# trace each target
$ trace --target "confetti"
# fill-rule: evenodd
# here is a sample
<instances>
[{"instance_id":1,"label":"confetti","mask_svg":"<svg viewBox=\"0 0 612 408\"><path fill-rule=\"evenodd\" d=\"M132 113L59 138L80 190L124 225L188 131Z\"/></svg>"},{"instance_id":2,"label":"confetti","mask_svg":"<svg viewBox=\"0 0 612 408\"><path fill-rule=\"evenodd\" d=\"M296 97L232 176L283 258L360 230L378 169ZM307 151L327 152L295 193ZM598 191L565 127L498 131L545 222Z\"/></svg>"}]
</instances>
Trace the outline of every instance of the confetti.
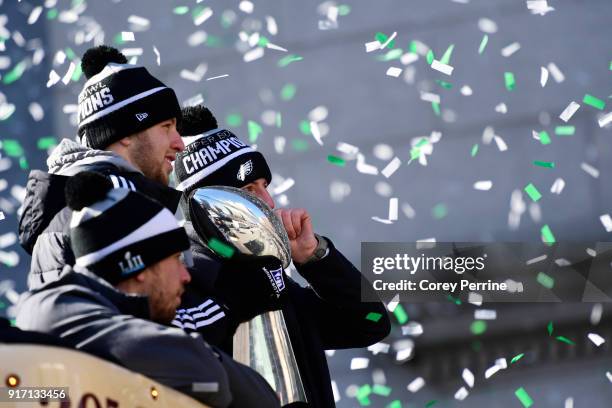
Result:
<instances>
[{"instance_id":1,"label":"confetti","mask_svg":"<svg viewBox=\"0 0 612 408\"><path fill-rule=\"evenodd\" d=\"M377 40L375 41L369 42L365 44L366 51L367 53L372 52L378 50L382 48L381 46L382 44L378 41Z\"/></svg>"},{"instance_id":2,"label":"confetti","mask_svg":"<svg viewBox=\"0 0 612 408\"><path fill-rule=\"evenodd\" d=\"M497 316L496 312L495 310L479 309L474 311L474 319L479 320L496 320Z\"/></svg>"},{"instance_id":3,"label":"confetti","mask_svg":"<svg viewBox=\"0 0 612 408\"><path fill-rule=\"evenodd\" d=\"M563 336L557 336L556 339L557 340L564 343L571 345L575 345L575 343L571 340Z\"/></svg>"},{"instance_id":4,"label":"confetti","mask_svg":"<svg viewBox=\"0 0 612 408\"><path fill-rule=\"evenodd\" d=\"M475 190L487 191L491 189L493 184L492 181L488 180L482 180L484 181L479 181L475 182L473 186Z\"/></svg>"},{"instance_id":5,"label":"confetti","mask_svg":"<svg viewBox=\"0 0 612 408\"><path fill-rule=\"evenodd\" d=\"M173 13L177 15L183 15L189 12L189 7L185 6L178 6L173 9Z\"/></svg>"},{"instance_id":6,"label":"confetti","mask_svg":"<svg viewBox=\"0 0 612 408\"><path fill-rule=\"evenodd\" d=\"M399 304L399 294L396 294L392 299L386 306L388 311L392 313L393 313Z\"/></svg>"},{"instance_id":7,"label":"confetti","mask_svg":"<svg viewBox=\"0 0 612 408\"><path fill-rule=\"evenodd\" d=\"M460 401L462 401L467 397L469 393L465 387L462 387L455 393L454 398Z\"/></svg>"},{"instance_id":8,"label":"confetti","mask_svg":"<svg viewBox=\"0 0 612 408\"><path fill-rule=\"evenodd\" d=\"M606 231L607 232L611 232L612 230L612 218L609 214L605 214L600 216L600 220Z\"/></svg>"},{"instance_id":9,"label":"confetti","mask_svg":"<svg viewBox=\"0 0 612 408\"><path fill-rule=\"evenodd\" d=\"M532 133L534 137L535 138L539 140L542 145L547 145L551 143L551 139L548 133L549 132L544 131L538 132L533 131Z\"/></svg>"},{"instance_id":10,"label":"confetti","mask_svg":"<svg viewBox=\"0 0 612 408\"><path fill-rule=\"evenodd\" d=\"M121 41L124 42L128 42L135 41L134 33L127 31L129 32L123 31L125 32L121 32Z\"/></svg>"},{"instance_id":11,"label":"confetti","mask_svg":"<svg viewBox=\"0 0 612 408\"><path fill-rule=\"evenodd\" d=\"M391 67L386 71L386 75L389 76L394 77L398 77L400 76L403 70L401 68L395 67Z\"/></svg>"},{"instance_id":12,"label":"confetti","mask_svg":"<svg viewBox=\"0 0 612 408\"><path fill-rule=\"evenodd\" d=\"M375 35L375 39L380 43L379 49L388 48L390 49L395 47L395 42L394 40L388 41L389 37L385 34L381 32L377 32ZM383 48L383 44L387 44L384 46Z\"/></svg>"},{"instance_id":13,"label":"confetti","mask_svg":"<svg viewBox=\"0 0 612 408\"><path fill-rule=\"evenodd\" d=\"M524 189L525 193L526 192L533 202L536 202L540 200L542 196L535 186L531 183L529 183Z\"/></svg>"},{"instance_id":14,"label":"confetti","mask_svg":"<svg viewBox=\"0 0 612 408\"><path fill-rule=\"evenodd\" d=\"M468 296L468 303L478 306L481 306L483 301L483 296L477 293L471 292L470 292Z\"/></svg>"},{"instance_id":15,"label":"confetti","mask_svg":"<svg viewBox=\"0 0 612 408\"><path fill-rule=\"evenodd\" d=\"M408 320L409 318L405 310L401 304L398 304L395 308L393 312L393 313L397 320L400 325L404 325Z\"/></svg>"},{"instance_id":16,"label":"confetti","mask_svg":"<svg viewBox=\"0 0 612 408\"><path fill-rule=\"evenodd\" d=\"M363 154L359 153L357 156L357 161L356 168L359 173L372 175L376 175L378 174L378 170L375 166L367 164L365 161L365 157Z\"/></svg>"},{"instance_id":17,"label":"confetti","mask_svg":"<svg viewBox=\"0 0 612 408\"><path fill-rule=\"evenodd\" d=\"M372 352L373 355L376 355L380 353L387 354L388 354L390 347L390 345L386 343L375 343L367 348L367 350Z\"/></svg>"},{"instance_id":18,"label":"confetti","mask_svg":"<svg viewBox=\"0 0 612 408\"><path fill-rule=\"evenodd\" d=\"M606 376L611 383L612 383L612 373L610 372L606 372Z\"/></svg>"},{"instance_id":19,"label":"confetti","mask_svg":"<svg viewBox=\"0 0 612 408\"><path fill-rule=\"evenodd\" d=\"M523 359L524 353L520 353L522 354L519 354L515 356L511 359L511 364L515 364L514 363L519 361L522 357Z\"/></svg>"},{"instance_id":20,"label":"confetti","mask_svg":"<svg viewBox=\"0 0 612 408\"><path fill-rule=\"evenodd\" d=\"M581 169L594 178L598 178L599 176L599 170L588 164L589 163L581 163Z\"/></svg>"},{"instance_id":21,"label":"confetti","mask_svg":"<svg viewBox=\"0 0 612 408\"><path fill-rule=\"evenodd\" d=\"M559 118L565 122L568 122L572 117L578 110L581 106L579 104L573 101L564 109L564 111L560 114Z\"/></svg>"},{"instance_id":22,"label":"confetti","mask_svg":"<svg viewBox=\"0 0 612 408\"><path fill-rule=\"evenodd\" d=\"M452 73L454 69L455 68L451 66L443 63L437 60L433 60L431 64L431 68L446 75L452 75Z\"/></svg>"},{"instance_id":23,"label":"confetti","mask_svg":"<svg viewBox=\"0 0 612 408\"><path fill-rule=\"evenodd\" d=\"M394 32L390 37L383 42L381 42L380 49L383 49L387 47L393 48L394 46L394 42L393 41L397 35L397 32ZM392 44L393 42L393 45L390 44Z\"/></svg>"},{"instance_id":24,"label":"confetti","mask_svg":"<svg viewBox=\"0 0 612 408\"><path fill-rule=\"evenodd\" d=\"M382 317L382 314L374 312L370 312L366 317L366 319L374 322L378 322Z\"/></svg>"},{"instance_id":25,"label":"confetti","mask_svg":"<svg viewBox=\"0 0 612 408\"><path fill-rule=\"evenodd\" d=\"M540 167L549 168L555 168L555 163L553 162L537 161L533 161L533 164Z\"/></svg>"},{"instance_id":26,"label":"confetti","mask_svg":"<svg viewBox=\"0 0 612 408\"><path fill-rule=\"evenodd\" d=\"M428 92L421 92L421 100L428 102L439 104L440 102L440 96L436 94Z\"/></svg>"},{"instance_id":27,"label":"confetti","mask_svg":"<svg viewBox=\"0 0 612 408\"><path fill-rule=\"evenodd\" d=\"M429 408L436 404L437 402L437 400L431 400L425 404L425 408Z\"/></svg>"},{"instance_id":28,"label":"confetti","mask_svg":"<svg viewBox=\"0 0 612 408\"><path fill-rule=\"evenodd\" d=\"M480 30L488 34L492 34L496 32L497 32L498 28L496 23L492 20L487 18L480 18L478 22L478 26Z\"/></svg>"},{"instance_id":29,"label":"confetti","mask_svg":"<svg viewBox=\"0 0 612 408\"><path fill-rule=\"evenodd\" d=\"M508 91L510 91L514 90L516 85L515 82L515 78L513 73L511 72L505 72L504 74L505 86Z\"/></svg>"},{"instance_id":30,"label":"confetti","mask_svg":"<svg viewBox=\"0 0 612 408\"><path fill-rule=\"evenodd\" d=\"M470 153L471 157L475 157L478 152L479 148L479 146L480 145L476 144L474 145L473 145Z\"/></svg>"},{"instance_id":31,"label":"confetti","mask_svg":"<svg viewBox=\"0 0 612 408\"><path fill-rule=\"evenodd\" d=\"M510 44L502 49L500 54L504 57L509 57L518 51L521 47L519 43L517 42L513 42L515 43Z\"/></svg>"},{"instance_id":32,"label":"confetti","mask_svg":"<svg viewBox=\"0 0 612 408\"><path fill-rule=\"evenodd\" d=\"M575 131L575 127L573 126L556 126L555 129L555 134L559 136L569 136L574 135Z\"/></svg>"},{"instance_id":33,"label":"confetti","mask_svg":"<svg viewBox=\"0 0 612 408\"><path fill-rule=\"evenodd\" d=\"M210 18L213 14L213 10L209 7L205 7L205 8L195 15L193 20L195 26L198 26L202 24Z\"/></svg>"},{"instance_id":34,"label":"confetti","mask_svg":"<svg viewBox=\"0 0 612 408\"><path fill-rule=\"evenodd\" d=\"M247 122L249 138L250 143L255 143L257 139L262 132L263 131L261 126L260 124L254 121L250 120Z\"/></svg>"},{"instance_id":35,"label":"confetti","mask_svg":"<svg viewBox=\"0 0 612 408\"><path fill-rule=\"evenodd\" d=\"M463 372L462 373L462 377L463 379L470 388L473 388L475 379L473 374L468 368L464 368Z\"/></svg>"},{"instance_id":36,"label":"confetti","mask_svg":"<svg viewBox=\"0 0 612 408\"><path fill-rule=\"evenodd\" d=\"M554 286L554 279L548 275L543 272L539 272L536 278L537 282L547 289L552 289Z\"/></svg>"},{"instance_id":37,"label":"confetti","mask_svg":"<svg viewBox=\"0 0 612 408\"><path fill-rule=\"evenodd\" d=\"M499 113L506 114L508 110L507 111L507 107L505 103L501 103L497 105L496 104L495 111Z\"/></svg>"},{"instance_id":38,"label":"confetti","mask_svg":"<svg viewBox=\"0 0 612 408\"><path fill-rule=\"evenodd\" d=\"M585 94L583 101L585 104L593 107L599 110L603 110L604 109L606 105L605 101L604 101L593 96L589 94Z\"/></svg>"},{"instance_id":39,"label":"confetti","mask_svg":"<svg viewBox=\"0 0 612 408\"><path fill-rule=\"evenodd\" d=\"M541 229L541 237L543 242L547 244L551 245L556 242L555 238L553 234L548 225L544 225Z\"/></svg>"},{"instance_id":40,"label":"confetti","mask_svg":"<svg viewBox=\"0 0 612 408\"><path fill-rule=\"evenodd\" d=\"M470 96L474 93L473 92L470 86L464 85L460 90L461 94L465 96Z\"/></svg>"},{"instance_id":41,"label":"confetti","mask_svg":"<svg viewBox=\"0 0 612 408\"><path fill-rule=\"evenodd\" d=\"M389 178L392 175L398 170L401 165L401 160L397 157L395 157L381 172L381 173L385 178Z\"/></svg>"},{"instance_id":42,"label":"confetti","mask_svg":"<svg viewBox=\"0 0 612 408\"><path fill-rule=\"evenodd\" d=\"M612 112L610 112L606 114L599 118L598 123L601 128L603 128L612 123Z\"/></svg>"},{"instance_id":43,"label":"confetti","mask_svg":"<svg viewBox=\"0 0 612 408\"><path fill-rule=\"evenodd\" d=\"M303 60L303 57L296 55L291 54L282 58L278 61L277 65L282 68L288 66L290 63Z\"/></svg>"},{"instance_id":44,"label":"confetti","mask_svg":"<svg viewBox=\"0 0 612 408\"><path fill-rule=\"evenodd\" d=\"M561 83L565 80L565 76L564 75L557 66L553 63L548 63L547 68L555 81L555 82L560 83Z\"/></svg>"},{"instance_id":45,"label":"confetti","mask_svg":"<svg viewBox=\"0 0 612 408\"><path fill-rule=\"evenodd\" d=\"M561 194L565 186L565 181L561 178L559 178L554 181L550 191L554 194Z\"/></svg>"},{"instance_id":46,"label":"confetti","mask_svg":"<svg viewBox=\"0 0 612 408\"><path fill-rule=\"evenodd\" d=\"M239 5L239 9L243 12L247 14L251 14L254 10L254 4L250 1L245 0L241 1Z\"/></svg>"},{"instance_id":47,"label":"confetti","mask_svg":"<svg viewBox=\"0 0 612 408\"><path fill-rule=\"evenodd\" d=\"M486 330L487 329L487 325L485 321L477 320L470 325L470 331L471 331L473 335L479 335L483 334Z\"/></svg>"},{"instance_id":48,"label":"confetti","mask_svg":"<svg viewBox=\"0 0 612 408\"><path fill-rule=\"evenodd\" d=\"M413 63L417 61L419 58L418 54L412 53L413 52L410 52L403 54L400 59L400 62L404 65L408 65Z\"/></svg>"},{"instance_id":49,"label":"confetti","mask_svg":"<svg viewBox=\"0 0 612 408\"><path fill-rule=\"evenodd\" d=\"M230 258L234 255L235 249L228 245L215 238L208 241L208 247L216 253L221 256L225 258Z\"/></svg>"},{"instance_id":50,"label":"confetti","mask_svg":"<svg viewBox=\"0 0 612 408\"><path fill-rule=\"evenodd\" d=\"M330 162L330 163L340 167L344 167L346 165L346 161L343 159L339 157L332 155L328 155L328 162Z\"/></svg>"},{"instance_id":51,"label":"confetti","mask_svg":"<svg viewBox=\"0 0 612 408\"><path fill-rule=\"evenodd\" d=\"M386 397L390 395L392 390L390 387L383 385L379 384L375 384L372 390L374 394Z\"/></svg>"},{"instance_id":52,"label":"confetti","mask_svg":"<svg viewBox=\"0 0 612 408\"><path fill-rule=\"evenodd\" d=\"M368 367L369 365L369 358L363 358L357 357L351 359L350 368L352 370L364 369Z\"/></svg>"},{"instance_id":53,"label":"confetti","mask_svg":"<svg viewBox=\"0 0 612 408\"><path fill-rule=\"evenodd\" d=\"M150 20L146 19L146 18L134 15L130 15L127 20L129 24L133 25L138 26L143 29L149 28L150 24Z\"/></svg>"},{"instance_id":54,"label":"confetti","mask_svg":"<svg viewBox=\"0 0 612 408\"><path fill-rule=\"evenodd\" d=\"M481 41L479 46L478 53L481 54L483 53L488 43L488 40L489 38L487 34L484 34Z\"/></svg>"},{"instance_id":55,"label":"confetti","mask_svg":"<svg viewBox=\"0 0 612 408\"><path fill-rule=\"evenodd\" d=\"M541 67L540 83L541 87L545 87L545 86L547 83L549 76L549 72L545 67Z\"/></svg>"},{"instance_id":56,"label":"confetti","mask_svg":"<svg viewBox=\"0 0 612 408\"><path fill-rule=\"evenodd\" d=\"M4 75L2 79L4 84L8 85L15 82L20 79L24 72L27 66L27 62L28 61L24 60L15 65L12 70L8 72Z\"/></svg>"},{"instance_id":57,"label":"confetti","mask_svg":"<svg viewBox=\"0 0 612 408\"><path fill-rule=\"evenodd\" d=\"M425 386L425 380L421 377L417 377L417 378L412 381L412 382L408 384L407 388L410 392L415 393L417 392Z\"/></svg>"},{"instance_id":58,"label":"confetti","mask_svg":"<svg viewBox=\"0 0 612 408\"><path fill-rule=\"evenodd\" d=\"M417 337L423 334L424 332L423 326L420 323L416 322L409 322L408 324L401 327L402 331L402 335L407 336L412 336Z\"/></svg>"},{"instance_id":59,"label":"confetti","mask_svg":"<svg viewBox=\"0 0 612 408\"><path fill-rule=\"evenodd\" d=\"M589 333L588 336L589 340L590 340L598 347L605 343L605 339L599 335L595 333Z\"/></svg>"},{"instance_id":60,"label":"confetti","mask_svg":"<svg viewBox=\"0 0 612 408\"><path fill-rule=\"evenodd\" d=\"M243 55L243 61L248 63L256 60L263 57L264 53L264 49L260 47L258 47L249 51Z\"/></svg>"},{"instance_id":61,"label":"confetti","mask_svg":"<svg viewBox=\"0 0 612 408\"><path fill-rule=\"evenodd\" d=\"M522 386L515 391L516 398L517 397L522 404L524 408L528 408L532 406L534 402Z\"/></svg>"},{"instance_id":62,"label":"confetti","mask_svg":"<svg viewBox=\"0 0 612 408\"><path fill-rule=\"evenodd\" d=\"M551 336L553 332L554 328L553 323L554 322L550 321L547 326L547 331L549 336Z\"/></svg>"}]
</instances>

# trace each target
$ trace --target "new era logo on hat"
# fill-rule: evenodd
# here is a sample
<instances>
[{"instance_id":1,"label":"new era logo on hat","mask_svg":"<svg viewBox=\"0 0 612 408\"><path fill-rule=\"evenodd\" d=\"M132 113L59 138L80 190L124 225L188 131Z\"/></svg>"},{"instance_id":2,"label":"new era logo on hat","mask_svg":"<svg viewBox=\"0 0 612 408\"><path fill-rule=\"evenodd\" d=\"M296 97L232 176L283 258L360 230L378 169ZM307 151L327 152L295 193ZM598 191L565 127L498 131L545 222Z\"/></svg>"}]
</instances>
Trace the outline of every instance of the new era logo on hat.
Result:
<instances>
[{"instance_id":1,"label":"new era logo on hat","mask_svg":"<svg viewBox=\"0 0 612 408\"><path fill-rule=\"evenodd\" d=\"M146 113L136 113L135 115L137 119L141 122L148 117L148 114Z\"/></svg>"}]
</instances>

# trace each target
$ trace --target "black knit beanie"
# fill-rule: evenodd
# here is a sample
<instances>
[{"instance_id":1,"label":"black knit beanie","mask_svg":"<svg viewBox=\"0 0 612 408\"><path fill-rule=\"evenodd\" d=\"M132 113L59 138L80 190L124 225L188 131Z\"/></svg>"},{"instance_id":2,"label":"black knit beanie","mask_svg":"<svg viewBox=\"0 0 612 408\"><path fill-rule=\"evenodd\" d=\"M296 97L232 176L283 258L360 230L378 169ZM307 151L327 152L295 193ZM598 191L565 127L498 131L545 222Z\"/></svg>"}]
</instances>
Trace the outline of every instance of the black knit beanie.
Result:
<instances>
[{"instance_id":1,"label":"black knit beanie","mask_svg":"<svg viewBox=\"0 0 612 408\"><path fill-rule=\"evenodd\" d=\"M114 48L106 46L100 46L87 50L83 57L81 64L82 69L88 79L78 97L78 135L81 143L95 149L105 149L111 144L125 137L147 129L165 120L173 118L181 119L180 106L174 91L150 74L144 67L129 65L124 55Z\"/></svg>"},{"instance_id":2,"label":"black knit beanie","mask_svg":"<svg viewBox=\"0 0 612 408\"><path fill-rule=\"evenodd\" d=\"M66 202L73 211L70 227L71 245L75 258L75 266L88 269L114 285L139 273L148 267L174 254L189 249L189 241L184 228L179 226L173 214L159 203L139 193L123 188L114 189L111 181L103 175L93 172L82 172L68 179L65 190Z\"/></svg>"}]
</instances>

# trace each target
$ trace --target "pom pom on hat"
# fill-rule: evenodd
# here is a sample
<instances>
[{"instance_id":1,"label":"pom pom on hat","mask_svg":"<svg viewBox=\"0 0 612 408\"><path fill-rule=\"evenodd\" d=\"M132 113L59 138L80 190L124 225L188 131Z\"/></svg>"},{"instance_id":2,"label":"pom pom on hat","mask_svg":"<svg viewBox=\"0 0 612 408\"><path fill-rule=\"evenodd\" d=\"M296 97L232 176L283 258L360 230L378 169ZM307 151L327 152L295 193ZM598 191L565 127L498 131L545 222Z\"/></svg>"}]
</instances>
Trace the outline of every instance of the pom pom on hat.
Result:
<instances>
[{"instance_id":1,"label":"pom pom on hat","mask_svg":"<svg viewBox=\"0 0 612 408\"><path fill-rule=\"evenodd\" d=\"M181 110L182 118L178 126L178 131L181 136L195 136L218 128L217 120L209 109L202 105L195 106L187 107Z\"/></svg>"},{"instance_id":2,"label":"pom pom on hat","mask_svg":"<svg viewBox=\"0 0 612 408\"><path fill-rule=\"evenodd\" d=\"M113 189L113 184L107 177L95 172L82 172L69 178L65 187L65 197L67 205L73 210L78 211L106 198L108 192Z\"/></svg>"},{"instance_id":3,"label":"pom pom on hat","mask_svg":"<svg viewBox=\"0 0 612 408\"><path fill-rule=\"evenodd\" d=\"M104 45L88 49L83 56L81 63L81 68L87 79L88 79L102 71L108 63L114 63L125 64L127 63L127 59L120 51L115 48Z\"/></svg>"}]
</instances>

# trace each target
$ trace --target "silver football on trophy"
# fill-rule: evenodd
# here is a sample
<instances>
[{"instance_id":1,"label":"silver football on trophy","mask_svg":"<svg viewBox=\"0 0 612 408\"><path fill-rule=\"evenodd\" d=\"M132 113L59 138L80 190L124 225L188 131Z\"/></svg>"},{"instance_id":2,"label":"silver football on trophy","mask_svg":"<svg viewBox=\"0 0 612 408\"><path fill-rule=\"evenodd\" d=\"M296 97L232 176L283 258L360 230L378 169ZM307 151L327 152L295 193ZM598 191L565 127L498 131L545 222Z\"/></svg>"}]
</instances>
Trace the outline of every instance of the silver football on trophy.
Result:
<instances>
[{"instance_id":1,"label":"silver football on trophy","mask_svg":"<svg viewBox=\"0 0 612 408\"><path fill-rule=\"evenodd\" d=\"M277 257L282 263L284 268L288 267L291 261L290 246L286 231L282 223L266 203L257 197L243 190L227 186L202 187L195 191L191 199L191 210L198 213L204 213L192 218L193 222L198 224L199 229L206 231L207 239L216 238L231 244L240 254L255 256L271 255Z\"/></svg>"}]
</instances>

